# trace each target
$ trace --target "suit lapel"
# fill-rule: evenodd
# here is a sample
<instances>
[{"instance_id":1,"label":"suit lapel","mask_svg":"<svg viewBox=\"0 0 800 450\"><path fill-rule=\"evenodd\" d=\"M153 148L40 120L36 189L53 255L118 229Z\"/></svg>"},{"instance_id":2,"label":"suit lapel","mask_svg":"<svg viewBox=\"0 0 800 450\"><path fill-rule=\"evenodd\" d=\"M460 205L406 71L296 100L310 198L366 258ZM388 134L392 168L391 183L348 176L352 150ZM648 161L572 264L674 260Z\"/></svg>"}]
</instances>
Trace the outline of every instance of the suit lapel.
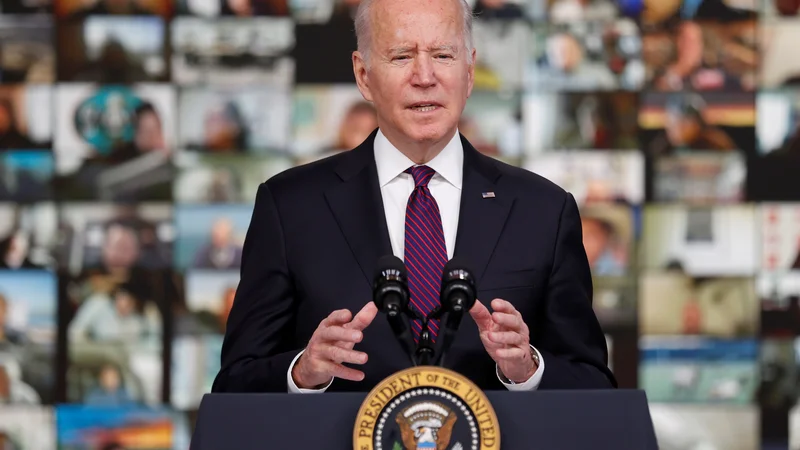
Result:
<instances>
[{"instance_id":1,"label":"suit lapel","mask_svg":"<svg viewBox=\"0 0 800 450\"><path fill-rule=\"evenodd\" d=\"M376 131L356 149L350 151L335 170L343 182L326 192L326 199L346 240L368 283L372 285L378 259L382 256L392 253L381 193L378 181L377 170L374 160L373 143Z\"/></svg>"},{"instance_id":2,"label":"suit lapel","mask_svg":"<svg viewBox=\"0 0 800 450\"><path fill-rule=\"evenodd\" d=\"M464 150L464 175L458 228L454 256L459 258L472 271L478 286L495 248L514 200L512 193L499 187L497 181L501 174L489 157L481 154L462 136L462 143Z\"/></svg>"}]
</instances>

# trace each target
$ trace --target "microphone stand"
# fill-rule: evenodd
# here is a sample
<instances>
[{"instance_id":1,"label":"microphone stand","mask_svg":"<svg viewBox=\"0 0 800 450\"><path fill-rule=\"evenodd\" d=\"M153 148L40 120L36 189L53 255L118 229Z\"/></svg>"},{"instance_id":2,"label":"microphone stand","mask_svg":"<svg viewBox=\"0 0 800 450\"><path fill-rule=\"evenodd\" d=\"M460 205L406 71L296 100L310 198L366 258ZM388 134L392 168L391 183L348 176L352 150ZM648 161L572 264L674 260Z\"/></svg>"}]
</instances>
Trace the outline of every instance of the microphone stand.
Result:
<instances>
[{"instance_id":1,"label":"microphone stand","mask_svg":"<svg viewBox=\"0 0 800 450\"><path fill-rule=\"evenodd\" d=\"M457 308L444 314L445 320L442 321L443 325L440 329L440 335L439 337L441 342L440 351L435 361L435 365L443 367L446 354L453 343L463 315L463 308Z\"/></svg>"},{"instance_id":2,"label":"microphone stand","mask_svg":"<svg viewBox=\"0 0 800 450\"><path fill-rule=\"evenodd\" d=\"M393 308L390 306L387 312L387 319L392 330L397 340L406 354L410 359L412 366L417 366L417 361L415 358L411 345L412 338L406 318L399 309Z\"/></svg>"}]
</instances>

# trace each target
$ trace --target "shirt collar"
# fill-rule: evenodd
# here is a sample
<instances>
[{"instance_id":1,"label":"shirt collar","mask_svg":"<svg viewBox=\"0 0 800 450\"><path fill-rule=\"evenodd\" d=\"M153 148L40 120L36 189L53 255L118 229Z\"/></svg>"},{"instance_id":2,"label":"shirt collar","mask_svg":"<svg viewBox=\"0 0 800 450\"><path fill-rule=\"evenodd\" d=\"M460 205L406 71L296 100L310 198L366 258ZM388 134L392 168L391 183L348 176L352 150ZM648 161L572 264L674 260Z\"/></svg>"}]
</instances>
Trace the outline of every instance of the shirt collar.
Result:
<instances>
[{"instance_id":1,"label":"shirt collar","mask_svg":"<svg viewBox=\"0 0 800 450\"><path fill-rule=\"evenodd\" d=\"M412 166L417 165L396 148L385 136L379 128L374 141L374 150L380 187L384 186ZM463 176L463 148L458 130L448 143L436 157L426 165L433 170L456 188L461 189Z\"/></svg>"}]
</instances>

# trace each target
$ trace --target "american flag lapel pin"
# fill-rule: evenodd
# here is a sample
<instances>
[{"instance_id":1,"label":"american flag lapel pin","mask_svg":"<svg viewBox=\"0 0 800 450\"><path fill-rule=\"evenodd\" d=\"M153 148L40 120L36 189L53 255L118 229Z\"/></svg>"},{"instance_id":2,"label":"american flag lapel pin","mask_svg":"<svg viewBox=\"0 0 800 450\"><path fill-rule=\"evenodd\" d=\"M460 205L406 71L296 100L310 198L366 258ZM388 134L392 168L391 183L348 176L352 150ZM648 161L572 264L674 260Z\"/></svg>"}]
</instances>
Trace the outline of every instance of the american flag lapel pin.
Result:
<instances>
[{"instance_id":1,"label":"american flag lapel pin","mask_svg":"<svg viewBox=\"0 0 800 450\"><path fill-rule=\"evenodd\" d=\"M495 198L495 193L491 191L487 192L483 192L482 194L482 198L486 199L487 198Z\"/></svg>"}]
</instances>

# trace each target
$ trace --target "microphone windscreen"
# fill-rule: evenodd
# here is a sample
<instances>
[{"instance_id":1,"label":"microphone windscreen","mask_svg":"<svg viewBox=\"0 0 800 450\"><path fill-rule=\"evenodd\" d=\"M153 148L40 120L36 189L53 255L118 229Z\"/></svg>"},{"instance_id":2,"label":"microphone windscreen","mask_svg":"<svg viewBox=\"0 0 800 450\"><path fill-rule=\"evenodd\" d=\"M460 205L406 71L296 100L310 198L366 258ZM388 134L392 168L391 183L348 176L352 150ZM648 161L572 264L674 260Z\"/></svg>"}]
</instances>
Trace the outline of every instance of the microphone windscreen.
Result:
<instances>
[{"instance_id":1,"label":"microphone windscreen","mask_svg":"<svg viewBox=\"0 0 800 450\"><path fill-rule=\"evenodd\" d=\"M447 278L451 272L458 271L462 271L472 276L471 271L467 268L466 261L462 258L456 256L447 262L444 267L443 272L444 277Z\"/></svg>"},{"instance_id":2,"label":"microphone windscreen","mask_svg":"<svg viewBox=\"0 0 800 450\"><path fill-rule=\"evenodd\" d=\"M392 255L384 255L378 260L375 278L383 276L383 273L387 271L395 271L399 272L402 276L406 277L406 270L404 264L402 260L396 256Z\"/></svg>"}]
</instances>

